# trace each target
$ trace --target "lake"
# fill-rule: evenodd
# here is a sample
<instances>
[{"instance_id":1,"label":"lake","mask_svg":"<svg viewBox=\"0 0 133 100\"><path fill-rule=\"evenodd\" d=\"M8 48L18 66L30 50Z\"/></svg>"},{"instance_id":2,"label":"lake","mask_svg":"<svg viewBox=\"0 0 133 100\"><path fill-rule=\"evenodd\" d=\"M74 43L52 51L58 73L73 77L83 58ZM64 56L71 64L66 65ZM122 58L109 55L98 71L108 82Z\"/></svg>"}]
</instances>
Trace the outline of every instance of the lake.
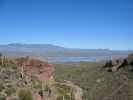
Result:
<instances>
[{"instance_id":1,"label":"lake","mask_svg":"<svg viewBox=\"0 0 133 100\"><path fill-rule=\"evenodd\" d=\"M66 57L64 58L45 58L44 60L51 62L66 62L70 61L74 62L85 61L94 61L99 60L97 61L102 60L112 60L115 58L107 57Z\"/></svg>"}]
</instances>

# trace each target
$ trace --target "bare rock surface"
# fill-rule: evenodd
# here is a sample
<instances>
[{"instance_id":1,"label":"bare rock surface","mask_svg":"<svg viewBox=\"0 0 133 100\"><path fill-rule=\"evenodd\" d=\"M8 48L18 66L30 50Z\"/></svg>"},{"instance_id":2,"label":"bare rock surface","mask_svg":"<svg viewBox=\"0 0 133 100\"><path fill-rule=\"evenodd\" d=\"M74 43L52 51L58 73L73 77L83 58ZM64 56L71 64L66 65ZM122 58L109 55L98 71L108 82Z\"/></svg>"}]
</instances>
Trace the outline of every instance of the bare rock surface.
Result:
<instances>
[{"instance_id":1,"label":"bare rock surface","mask_svg":"<svg viewBox=\"0 0 133 100\"><path fill-rule=\"evenodd\" d=\"M49 63L44 61L38 60L29 59L23 58L17 58L11 62L14 63L21 67L23 66L21 65L24 65L26 70L29 74L30 75L31 75L37 78L41 81L45 82L46 84L50 84L48 83L52 82L50 83L54 85L54 80L53 76L54 68L52 65L52 64Z\"/></svg>"},{"instance_id":2,"label":"bare rock surface","mask_svg":"<svg viewBox=\"0 0 133 100\"><path fill-rule=\"evenodd\" d=\"M116 60L107 61L104 67L111 67L110 71L115 71L115 70L120 68L123 67L128 66L128 61L125 59L114 59Z\"/></svg>"}]
</instances>

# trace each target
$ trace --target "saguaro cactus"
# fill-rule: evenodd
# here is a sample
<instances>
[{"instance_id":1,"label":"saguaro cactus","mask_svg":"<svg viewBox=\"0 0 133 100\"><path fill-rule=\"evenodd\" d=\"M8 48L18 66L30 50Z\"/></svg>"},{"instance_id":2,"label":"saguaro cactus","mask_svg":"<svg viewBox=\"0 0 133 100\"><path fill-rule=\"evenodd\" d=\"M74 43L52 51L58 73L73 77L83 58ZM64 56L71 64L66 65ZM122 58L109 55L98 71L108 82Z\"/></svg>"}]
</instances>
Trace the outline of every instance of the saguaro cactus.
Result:
<instances>
[{"instance_id":1,"label":"saguaro cactus","mask_svg":"<svg viewBox=\"0 0 133 100\"><path fill-rule=\"evenodd\" d=\"M3 65L3 57L1 58L2 62L2 67Z\"/></svg>"},{"instance_id":2,"label":"saguaro cactus","mask_svg":"<svg viewBox=\"0 0 133 100\"><path fill-rule=\"evenodd\" d=\"M70 94L70 100L73 100L73 94L74 90L73 92L73 87L71 87Z\"/></svg>"},{"instance_id":3,"label":"saguaro cactus","mask_svg":"<svg viewBox=\"0 0 133 100\"><path fill-rule=\"evenodd\" d=\"M45 82L41 82L41 88L42 96L43 100L44 100L44 96L45 86L46 88Z\"/></svg>"},{"instance_id":4,"label":"saguaro cactus","mask_svg":"<svg viewBox=\"0 0 133 100\"><path fill-rule=\"evenodd\" d=\"M24 68L22 64L21 75L23 79L24 77Z\"/></svg>"}]
</instances>

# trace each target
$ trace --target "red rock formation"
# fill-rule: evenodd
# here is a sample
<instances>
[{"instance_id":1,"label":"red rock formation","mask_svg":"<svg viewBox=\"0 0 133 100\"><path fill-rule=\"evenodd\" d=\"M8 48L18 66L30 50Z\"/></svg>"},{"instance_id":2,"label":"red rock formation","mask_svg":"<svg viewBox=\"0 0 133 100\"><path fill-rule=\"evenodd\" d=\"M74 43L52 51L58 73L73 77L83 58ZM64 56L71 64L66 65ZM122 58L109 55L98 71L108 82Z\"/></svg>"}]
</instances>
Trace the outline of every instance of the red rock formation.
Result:
<instances>
[{"instance_id":1,"label":"red rock formation","mask_svg":"<svg viewBox=\"0 0 133 100\"><path fill-rule=\"evenodd\" d=\"M52 75L53 75L54 69L52 65L44 61L30 59L22 58L18 58L14 60L13 59L12 63L15 63L19 65L20 66L24 65L27 67L25 67L27 72L31 75L36 77L41 81L45 82L47 84L51 82L51 84L55 85L54 84L54 79Z\"/></svg>"}]
</instances>

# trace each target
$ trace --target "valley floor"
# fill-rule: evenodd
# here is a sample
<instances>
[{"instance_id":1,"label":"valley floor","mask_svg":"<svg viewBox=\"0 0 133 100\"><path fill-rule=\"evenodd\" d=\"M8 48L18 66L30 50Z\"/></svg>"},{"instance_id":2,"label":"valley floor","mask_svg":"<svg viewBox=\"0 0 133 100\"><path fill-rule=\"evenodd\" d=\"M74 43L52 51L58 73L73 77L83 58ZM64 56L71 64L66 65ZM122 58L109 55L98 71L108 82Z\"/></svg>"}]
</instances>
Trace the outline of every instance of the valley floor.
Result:
<instances>
[{"instance_id":1,"label":"valley floor","mask_svg":"<svg viewBox=\"0 0 133 100\"><path fill-rule=\"evenodd\" d=\"M55 69L54 74L55 82L66 83L69 81L70 81L75 85L83 89L82 99L78 99L81 100L104 100L102 99L109 100L133 100L133 72L130 70L127 69L130 68L130 65L126 67L120 68L113 72L108 72L108 71L110 68L109 67L105 68L102 67L106 64L106 61L103 61L99 62L74 62L56 63L51 63L53 64ZM80 94L79 92L78 97Z\"/></svg>"}]
</instances>

